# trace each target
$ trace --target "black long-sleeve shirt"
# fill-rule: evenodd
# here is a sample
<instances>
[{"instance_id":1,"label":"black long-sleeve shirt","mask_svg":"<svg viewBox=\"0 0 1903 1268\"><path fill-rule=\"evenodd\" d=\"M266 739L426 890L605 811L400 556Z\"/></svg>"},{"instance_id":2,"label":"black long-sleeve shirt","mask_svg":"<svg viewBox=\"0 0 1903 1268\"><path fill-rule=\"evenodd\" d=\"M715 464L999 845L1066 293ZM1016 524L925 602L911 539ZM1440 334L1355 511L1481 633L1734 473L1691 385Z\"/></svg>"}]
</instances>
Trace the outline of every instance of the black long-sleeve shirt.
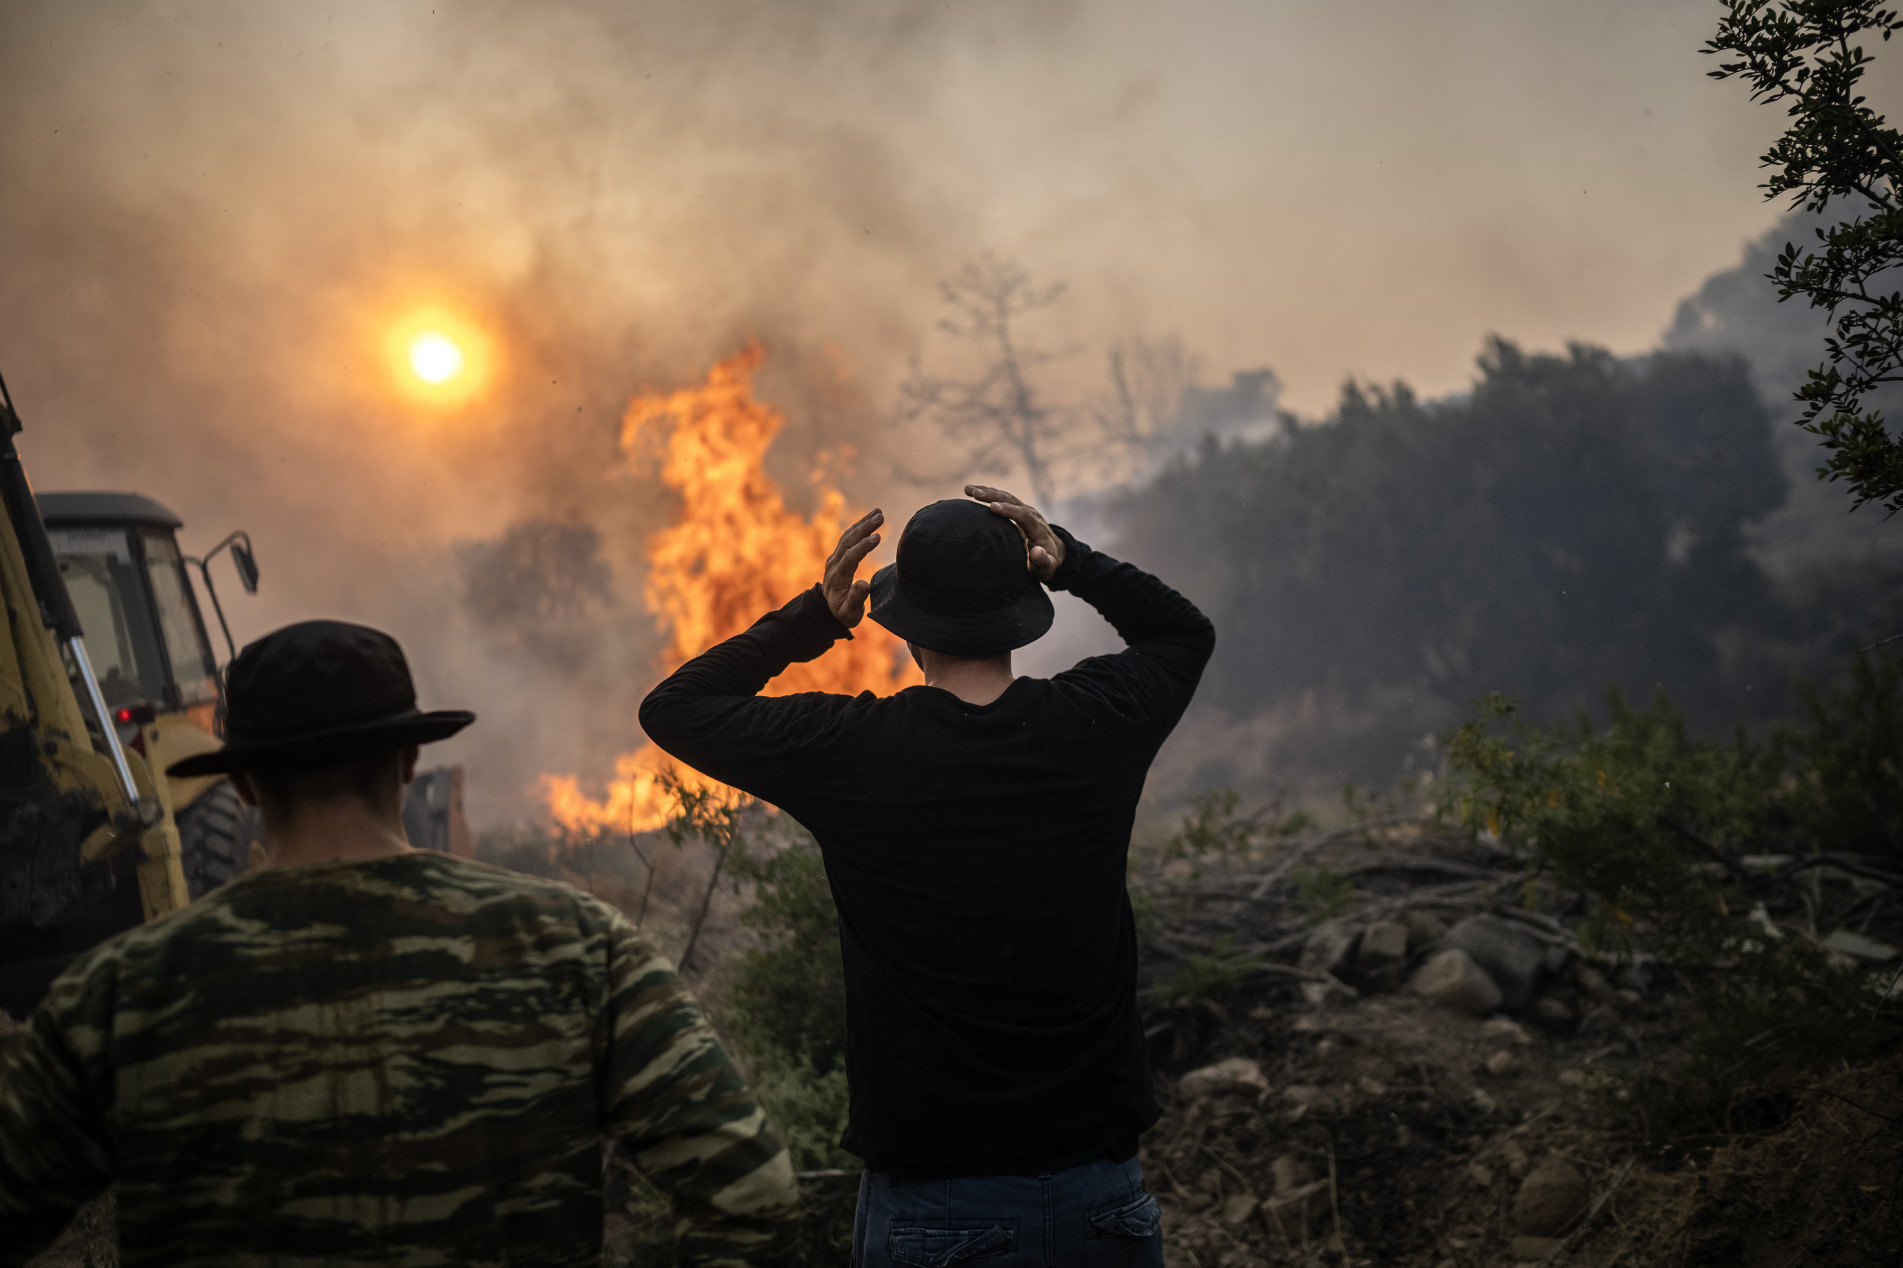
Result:
<instances>
[{"instance_id":1,"label":"black long-sleeve shirt","mask_svg":"<svg viewBox=\"0 0 1903 1268\"><path fill-rule=\"evenodd\" d=\"M1050 679L1018 678L990 705L973 705L942 689L917 685L889 697L811 693L767 698L755 694L791 663L816 658L846 633L815 588L679 668L644 700L639 720L653 742L694 768L784 809L817 838L838 910L846 985L850 1120L841 1144L878 1169L934 1175L1006 1174L1074 1164L1132 1139L1156 1120L1135 997L1137 947L1124 878L1133 816L1151 760L1186 708L1215 643L1212 624L1187 600L1154 577L1076 542L1060 529L1067 555L1050 585L1092 603L1129 646L1118 654L1090 658Z\"/></svg>"}]
</instances>

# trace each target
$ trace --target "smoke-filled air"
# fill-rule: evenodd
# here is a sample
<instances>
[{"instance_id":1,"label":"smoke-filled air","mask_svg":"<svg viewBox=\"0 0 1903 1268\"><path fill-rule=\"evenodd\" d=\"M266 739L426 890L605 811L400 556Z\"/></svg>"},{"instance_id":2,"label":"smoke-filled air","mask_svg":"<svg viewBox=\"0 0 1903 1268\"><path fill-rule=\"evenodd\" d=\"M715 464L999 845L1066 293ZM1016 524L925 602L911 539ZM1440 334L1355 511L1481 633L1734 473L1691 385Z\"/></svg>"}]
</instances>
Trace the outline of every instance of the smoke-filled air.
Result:
<instances>
[{"instance_id":1,"label":"smoke-filled air","mask_svg":"<svg viewBox=\"0 0 1903 1268\"><path fill-rule=\"evenodd\" d=\"M105 937L289 882L298 789L336 792L351 726L317 726L328 766L226 764L235 653L287 624L325 618L387 630L403 647L425 717L420 777L386 806L383 845L608 912L581 930L678 992L679 1032L735 1108L719 1164L643 1162L634 1127L573 1193L606 1185L605 1263L670 1263L675 1232L725 1262L824 1264L981 1262L1039 1223L1025 1209L914 1229L857 1179L1115 1171L1124 1206L1069 1221L1096 1261L1189 1267L1898 1263L1903 1082L1903 449L1886 412L1903 400L1903 133L1903 21L1867 0L1177 0L299 0L0 0L0 365L43 525L10 502L0 579L15 638L0 641L0 1265L18 1224L9 1028ZM120 1175L67 1238L158 1247L164 1206ZM668 1218L792 1189L804 1196L743 1234ZM914 514L943 500L908 563L860 610ZM981 645L999 611L1041 629L1048 634ZM718 1167L753 1198L695 1190ZM1108 1237L1156 1257L1095 1259ZM814 590L874 528L864 559ZM210 649L187 665L194 610Z\"/></svg>"},{"instance_id":2,"label":"smoke-filled air","mask_svg":"<svg viewBox=\"0 0 1903 1268\"><path fill-rule=\"evenodd\" d=\"M943 285L990 258L1062 292L1017 319L1029 383L1051 423L1116 413L1150 436L1142 456L1073 427L1045 485L1066 507L1217 437L1259 444L1282 409L1319 422L1346 378L1409 382L1425 399L1469 390L1473 360L1494 332L1539 353L1579 339L1627 356L1655 345L1681 298L1729 267L1777 211L1736 193L1769 126L1702 81L1679 6L1613 5L1620 19L1459 5L1431 17L1400 4L1335 15L1329 6L902 5L10 5L6 14L1 366L29 429L22 442L37 488L132 488L180 514L188 553L241 526L252 533L266 578L257 597L227 605L238 643L298 616L345 616L389 627L410 647L426 702L472 707L484 721L444 752L467 766L471 814L494 827L539 815L548 772L602 797L619 755L640 747L633 705L687 644L647 574L657 539L693 504L623 440L630 402L703 384L714 365L759 345L756 397L786 420L762 468L799 515L823 514L826 489L901 516L975 475L1032 488L1022 464L987 437L921 417L907 384L983 377L987 348L947 332Z\"/></svg>"}]
</instances>

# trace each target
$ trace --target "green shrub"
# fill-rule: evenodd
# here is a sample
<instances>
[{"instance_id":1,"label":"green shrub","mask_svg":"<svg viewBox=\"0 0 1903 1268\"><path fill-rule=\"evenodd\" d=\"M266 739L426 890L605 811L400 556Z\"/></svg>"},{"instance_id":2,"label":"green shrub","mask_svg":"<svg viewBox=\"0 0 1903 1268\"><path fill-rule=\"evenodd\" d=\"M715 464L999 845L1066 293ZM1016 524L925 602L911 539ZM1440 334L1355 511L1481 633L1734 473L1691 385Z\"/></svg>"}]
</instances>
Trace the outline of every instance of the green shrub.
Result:
<instances>
[{"instance_id":1,"label":"green shrub","mask_svg":"<svg viewBox=\"0 0 1903 1268\"><path fill-rule=\"evenodd\" d=\"M1772 740L1789 782L1780 795L1796 832L1813 842L1885 857L1895 871L1903 872L1903 658L1857 656L1848 686L1822 689L1811 683L1799 683L1798 692L1807 714L1808 728L1781 728Z\"/></svg>"},{"instance_id":2,"label":"green shrub","mask_svg":"<svg viewBox=\"0 0 1903 1268\"><path fill-rule=\"evenodd\" d=\"M1311 926L1321 924L1345 914L1354 905L1355 891L1352 882L1326 865L1297 868L1293 875L1297 900L1309 908L1304 921Z\"/></svg>"},{"instance_id":3,"label":"green shrub","mask_svg":"<svg viewBox=\"0 0 1903 1268\"><path fill-rule=\"evenodd\" d=\"M1804 688L1808 724L1782 727L1762 742L1740 733L1724 744L1692 735L1663 694L1641 709L1612 694L1609 724L1533 727L1502 697L1490 695L1446 741L1451 775L1440 810L1528 855L1553 885L1583 894L1590 905L1579 936L1588 949L1657 953L1686 977L1699 1003L1704 1029L1701 1049L1716 1076L1746 1075L1780 1063L1866 1056L1903 1039L1903 1006L1879 998L1888 978L1830 956L1818 940L1867 901L1854 890L1796 882L1826 862L1870 872L1870 859L1896 859L1896 828L1903 813L1903 676L1894 660L1860 658L1845 689Z\"/></svg>"},{"instance_id":4,"label":"green shrub","mask_svg":"<svg viewBox=\"0 0 1903 1268\"><path fill-rule=\"evenodd\" d=\"M1140 952L1148 965L1164 964L1141 993L1148 1004L1170 1009L1198 999L1215 999L1256 975L1262 964L1261 956L1235 952L1233 934L1223 934L1207 952L1194 953L1175 943L1167 932L1193 912L1198 902L1193 888L1180 884L1182 878L1199 879L1212 870L1224 871L1258 862L1262 845L1295 835L1312 824L1306 811L1286 811L1279 800L1247 814L1239 812L1239 794L1225 787L1192 797L1176 830L1160 843L1132 848L1128 861L1128 890Z\"/></svg>"},{"instance_id":5,"label":"green shrub","mask_svg":"<svg viewBox=\"0 0 1903 1268\"><path fill-rule=\"evenodd\" d=\"M683 831L711 831L723 845L722 859L735 882L752 885L752 901L741 918L760 935L762 945L739 956L717 1021L751 1071L751 1082L765 1115L787 1143L796 1170L803 1173L804 1214L788 1264L828 1265L843 1262L849 1249L859 1161L838 1146L850 1112L845 1067L845 993L837 914L818 845L797 823L756 806L739 805L708 823L709 806L678 794Z\"/></svg>"},{"instance_id":6,"label":"green shrub","mask_svg":"<svg viewBox=\"0 0 1903 1268\"><path fill-rule=\"evenodd\" d=\"M1259 843L1295 835L1313 822L1306 812L1298 810L1284 814L1278 801L1250 815L1238 815L1239 794L1233 789L1224 788L1193 796L1179 829L1166 841L1160 853L1161 860L1189 859L1197 865L1227 864L1245 860Z\"/></svg>"},{"instance_id":7,"label":"green shrub","mask_svg":"<svg viewBox=\"0 0 1903 1268\"><path fill-rule=\"evenodd\" d=\"M809 834L788 823L781 828L779 847L769 852L750 850L739 853L732 867L736 877L753 883L755 900L742 919L761 934L763 945L741 957L722 1017L737 1042L757 1061L776 1061L826 1077L843 1068L845 1048L845 991L837 915L819 849Z\"/></svg>"},{"instance_id":8,"label":"green shrub","mask_svg":"<svg viewBox=\"0 0 1903 1268\"><path fill-rule=\"evenodd\" d=\"M840 1148L838 1142L847 1124L849 1104L844 1066L821 1072L801 1055L777 1053L757 1065L754 1088L768 1117L789 1146L797 1171L811 1172L837 1169L857 1173L861 1166L860 1161Z\"/></svg>"},{"instance_id":9,"label":"green shrub","mask_svg":"<svg viewBox=\"0 0 1903 1268\"><path fill-rule=\"evenodd\" d=\"M1158 981L1149 992L1152 1002L1167 1008L1199 999L1215 999L1254 976L1263 963L1260 955L1239 953L1233 950L1233 935L1224 934L1211 953L1194 955L1183 961L1171 975Z\"/></svg>"}]
</instances>

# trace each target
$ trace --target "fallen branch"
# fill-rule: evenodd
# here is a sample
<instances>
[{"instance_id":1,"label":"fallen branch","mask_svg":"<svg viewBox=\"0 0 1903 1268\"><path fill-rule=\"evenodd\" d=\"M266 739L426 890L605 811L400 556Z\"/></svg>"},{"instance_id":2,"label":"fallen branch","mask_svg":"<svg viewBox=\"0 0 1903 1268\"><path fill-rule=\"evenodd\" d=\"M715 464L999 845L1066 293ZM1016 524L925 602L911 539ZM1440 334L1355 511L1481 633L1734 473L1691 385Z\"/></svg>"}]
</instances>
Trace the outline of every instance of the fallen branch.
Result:
<instances>
[{"instance_id":1,"label":"fallen branch","mask_svg":"<svg viewBox=\"0 0 1903 1268\"><path fill-rule=\"evenodd\" d=\"M1254 901L1265 899L1275 884L1294 869L1299 863L1312 856L1337 838L1338 834L1329 834L1309 844L1292 851L1287 858L1261 876L1249 896Z\"/></svg>"},{"instance_id":2,"label":"fallen branch","mask_svg":"<svg viewBox=\"0 0 1903 1268\"><path fill-rule=\"evenodd\" d=\"M1306 969L1297 966L1269 963L1265 963L1255 967L1255 972L1292 977L1304 980L1320 982L1345 988L1345 984L1329 973Z\"/></svg>"},{"instance_id":3,"label":"fallen branch","mask_svg":"<svg viewBox=\"0 0 1903 1268\"><path fill-rule=\"evenodd\" d=\"M1531 927L1530 932L1544 940L1573 944L1573 938L1559 921L1551 917L1519 907L1503 905L1496 908L1497 914Z\"/></svg>"},{"instance_id":4,"label":"fallen branch","mask_svg":"<svg viewBox=\"0 0 1903 1268\"><path fill-rule=\"evenodd\" d=\"M1367 923L1397 911L1413 907L1448 907L1458 910L1474 908L1473 898L1482 882L1461 882L1456 884L1414 891L1406 895L1359 905L1328 922L1342 924ZM1278 930L1267 930L1270 940L1249 949L1250 953L1274 956L1299 947L1313 934L1313 927L1305 927L1280 934ZM1224 922L1222 929L1233 936L1234 923Z\"/></svg>"},{"instance_id":5,"label":"fallen branch","mask_svg":"<svg viewBox=\"0 0 1903 1268\"><path fill-rule=\"evenodd\" d=\"M1257 877L1257 883L1250 896L1253 901L1265 898L1272 887L1290 873L1299 864L1331 844L1360 837L1364 838L1377 829L1423 822L1418 818L1410 816L1396 816L1339 829L1298 847L1276 865Z\"/></svg>"},{"instance_id":6,"label":"fallen branch","mask_svg":"<svg viewBox=\"0 0 1903 1268\"><path fill-rule=\"evenodd\" d=\"M1879 870L1866 864L1858 857L1839 854L1819 854L1792 861L1779 868L1776 874L1778 879L1787 879L1801 871L1822 867L1832 867L1861 878L1876 881L1892 888L1903 888L1903 876Z\"/></svg>"},{"instance_id":7,"label":"fallen branch","mask_svg":"<svg viewBox=\"0 0 1903 1268\"><path fill-rule=\"evenodd\" d=\"M1440 872L1470 879L1502 883L1515 879L1520 873L1509 873L1458 860L1432 855L1412 855L1386 851L1372 852L1372 859L1364 863L1350 865L1344 869L1343 875L1362 875L1373 872L1390 871L1417 871Z\"/></svg>"}]
</instances>

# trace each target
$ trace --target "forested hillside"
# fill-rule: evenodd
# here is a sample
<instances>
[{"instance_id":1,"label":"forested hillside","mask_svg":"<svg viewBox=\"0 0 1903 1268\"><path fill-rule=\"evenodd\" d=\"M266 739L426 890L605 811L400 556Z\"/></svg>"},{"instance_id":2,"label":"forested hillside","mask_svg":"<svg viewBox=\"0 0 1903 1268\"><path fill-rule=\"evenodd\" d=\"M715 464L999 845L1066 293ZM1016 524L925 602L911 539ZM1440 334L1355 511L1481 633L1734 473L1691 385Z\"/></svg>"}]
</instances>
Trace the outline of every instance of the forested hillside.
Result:
<instances>
[{"instance_id":1,"label":"forested hillside","mask_svg":"<svg viewBox=\"0 0 1903 1268\"><path fill-rule=\"evenodd\" d=\"M1794 672L1835 672L1851 640L1890 633L1864 595L1835 591L1799 604L1778 593L1754 556L1749 529L1786 503L1789 483L1773 420L1739 356L1670 350L1630 362L1582 345L1561 355L1533 354L1497 338L1482 353L1472 393L1438 402L1421 402L1404 386L1349 385L1331 417L1304 425L1291 418L1268 440L1212 442L1112 504L1121 551L1177 582L1209 611L1223 635L1202 699L1230 718L1297 708L1315 726L1307 751L1343 777L1382 783L1425 732L1444 728L1472 698L1493 689L1519 698L1533 717L1560 718L1603 701L1610 686L1640 697L1663 687L1697 724L1721 730L1787 709ZM1362 716L1354 744L1329 746L1329 716Z\"/></svg>"}]
</instances>

